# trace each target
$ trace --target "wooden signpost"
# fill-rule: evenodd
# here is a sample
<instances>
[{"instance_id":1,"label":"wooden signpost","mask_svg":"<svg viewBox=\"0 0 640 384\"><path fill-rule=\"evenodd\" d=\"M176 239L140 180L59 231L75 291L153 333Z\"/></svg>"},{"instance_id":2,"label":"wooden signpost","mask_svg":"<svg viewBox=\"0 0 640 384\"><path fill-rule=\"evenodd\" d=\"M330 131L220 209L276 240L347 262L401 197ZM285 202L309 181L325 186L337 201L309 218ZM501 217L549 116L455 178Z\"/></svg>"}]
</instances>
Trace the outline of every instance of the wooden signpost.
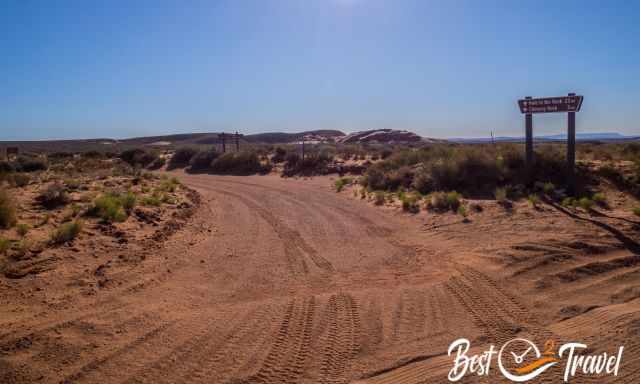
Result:
<instances>
[{"instance_id":1,"label":"wooden signpost","mask_svg":"<svg viewBox=\"0 0 640 384\"><path fill-rule=\"evenodd\" d=\"M568 113L567 152L568 182L571 194L575 189L575 113L580 110L584 96L579 96L574 93L569 93L567 96L540 98L525 97L525 99L517 100L521 113L525 114L526 157L527 168L531 169L533 162L533 114L540 113L554 113L561 112Z\"/></svg>"}]
</instances>

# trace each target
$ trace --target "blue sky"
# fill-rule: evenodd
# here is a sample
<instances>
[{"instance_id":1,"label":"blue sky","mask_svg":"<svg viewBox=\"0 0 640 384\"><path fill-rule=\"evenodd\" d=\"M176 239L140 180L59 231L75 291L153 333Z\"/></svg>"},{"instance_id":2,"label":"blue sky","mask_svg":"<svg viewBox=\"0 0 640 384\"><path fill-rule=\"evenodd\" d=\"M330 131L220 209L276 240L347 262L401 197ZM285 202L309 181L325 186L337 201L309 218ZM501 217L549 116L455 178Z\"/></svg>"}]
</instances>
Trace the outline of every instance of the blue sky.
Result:
<instances>
[{"instance_id":1,"label":"blue sky","mask_svg":"<svg viewBox=\"0 0 640 384\"><path fill-rule=\"evenodd\" d=\"M522 134L524 124L515 102L522 96L555 96L574 91L586 97L577 119L578 132L616 131L626 134L640 134L640 128L635 115L640 96L640 2L566 1L291 0L169 1L50 1L6 0L0 3L0 140L145 136L166 133L238 130L244 133L322 129L356 130L387 127L412 130L426 137L468 137ZM565 128L565 114L535 116L534 134L561 133Z\"/></svg>"}]
</instances>

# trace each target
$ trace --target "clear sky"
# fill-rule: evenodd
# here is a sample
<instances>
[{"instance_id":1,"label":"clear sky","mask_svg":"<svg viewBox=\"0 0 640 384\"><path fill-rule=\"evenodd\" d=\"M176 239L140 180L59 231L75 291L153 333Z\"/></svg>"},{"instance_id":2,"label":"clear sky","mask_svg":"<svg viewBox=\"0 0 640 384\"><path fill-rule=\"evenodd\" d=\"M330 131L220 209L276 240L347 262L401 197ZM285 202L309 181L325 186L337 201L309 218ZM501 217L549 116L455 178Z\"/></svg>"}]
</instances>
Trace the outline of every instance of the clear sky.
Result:
<instances>
[{"instance_id":1,"label":"clear sky","mask_svg":"<svg viewBox=\"0 0 640 384\"><path fill-rule=\"evenodd\" d=\"M171 133L237 130L246 133L316 129L337 129L348 131L385 127L411 130L428 137L487 137L492 129L496 135L521 135L524 123L515 103L522 96L555 96L574 91L586 97L577 119L578 132L615 132L640 135L637 113L640 100L640 1L591 1L323 0L135 1L51 1L5 0L0 3L0 140L57 138L126 137ZM534 134L564 133L566 116L561 114L534 118Z\"/></svg>"}]
</instances>

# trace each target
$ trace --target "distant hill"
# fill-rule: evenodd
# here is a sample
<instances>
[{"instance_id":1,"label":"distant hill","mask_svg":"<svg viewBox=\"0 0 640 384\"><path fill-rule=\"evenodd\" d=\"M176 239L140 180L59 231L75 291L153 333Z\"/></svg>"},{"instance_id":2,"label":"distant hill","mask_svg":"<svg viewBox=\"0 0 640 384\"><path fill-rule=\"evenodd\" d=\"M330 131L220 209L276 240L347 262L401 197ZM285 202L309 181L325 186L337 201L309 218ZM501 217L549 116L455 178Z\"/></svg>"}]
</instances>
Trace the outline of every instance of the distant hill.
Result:
<instances>
[{"instance_id":1,"label":"distant hill","mask_svg":"<svg viewBox=\"0 0 640 384\"><path fill-rule=\"evenodd\" d=\"M315 130L313 131L308 131L297 133L288 133L278 132L254 134L244 136L244 138L247 142L256 143L266 143L270 144L281 143L288 143L301 141L303 137L307 140L322 141L332 141L339 137L345 136L345 133L337 130Z\"/></svg>"},{"instance_id":2,"label":"distant hill","mask_svg":"<svg viewBox=\"0 0 640 384\"><path fill-rule=\"evenodd\" d=\"M378 129L374 130L371 130L355 132L336 139L336 142L345 144L366 143L426 143L445 142L445 140L441 140L428 138L424 138L412 132L404 130L384 129Z\"/></svg>"},{"instance_id":3,"label":"distant hill","mask_svg":"<svg viewBox=\"0 0 640 384\"><path fill-rule=\"evenodd\" d=\"M633 141L640 140L640 136L626 136L619 133L606 132L604 133L576 133L576 141L597 141L606 142L629 141ZM500 136L493 138L450 138L449 141L459 143L491 143L492 141L497 142L509 142L518 143L526 141L524 137L517 137ZM543 142L566 141L568 135L564 134L552 135L534 136L534 141Z\"/></svg>"}]
</instances>

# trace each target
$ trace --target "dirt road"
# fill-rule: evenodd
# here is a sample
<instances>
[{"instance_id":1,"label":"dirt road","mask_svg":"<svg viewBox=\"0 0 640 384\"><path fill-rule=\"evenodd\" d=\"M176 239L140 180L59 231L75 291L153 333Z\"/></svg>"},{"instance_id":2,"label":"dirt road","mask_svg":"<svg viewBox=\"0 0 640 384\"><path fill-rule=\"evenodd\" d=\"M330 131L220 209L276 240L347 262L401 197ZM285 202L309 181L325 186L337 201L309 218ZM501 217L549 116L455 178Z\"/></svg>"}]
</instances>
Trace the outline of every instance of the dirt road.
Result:
<instances>
[{"instance_id":1,"label":"dirt road","mask_svg":"<svg viewBox=\"0 0 640 384\"><path fill-rule=\"evenodd\" d=\"M597 350L610 350L624 341L626 352L621 377L591 381L636 382L640 376L640 343L632 337L640 328L640 292L636 292L638 256L619 244L613 236L586 223L582 224L550 208L535 231L517 231L507 219L477 219L473 224L453 223L447 228L439 228L410 215L374 207L334 191L326 178L305 181L272 177L232 177L180 174L181 181L200 192L204 203L191 224L174 236L158 255L113 277L122 284L99 295L74 302L62 310L3 321L1 366L12 372L3 377L10 382L137 383L344 383L356 380L375 383L446 382L452 360L445 355L451 341L465 336L477 346L503 342L519 335L541 343L550 338L587 340ZM596 261L608 267L583 270ZM547 381L562 376L560 370L545 377ZM610 298L622 291L628 295L617 301ZM589 378L578 377L571 382L588 382ZM555 222L556 228L549 228L544 220Z\"/></svg>"}]
</instances>

